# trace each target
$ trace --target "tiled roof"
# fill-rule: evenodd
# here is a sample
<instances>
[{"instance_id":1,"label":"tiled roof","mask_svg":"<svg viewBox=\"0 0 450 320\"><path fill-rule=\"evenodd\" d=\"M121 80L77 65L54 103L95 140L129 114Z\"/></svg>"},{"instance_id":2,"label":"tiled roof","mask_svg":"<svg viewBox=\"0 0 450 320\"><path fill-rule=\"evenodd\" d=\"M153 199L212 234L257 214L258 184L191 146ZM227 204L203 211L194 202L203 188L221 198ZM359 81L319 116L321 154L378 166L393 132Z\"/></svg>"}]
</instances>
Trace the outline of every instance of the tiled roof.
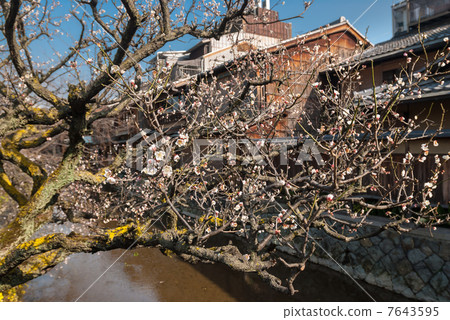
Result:
<instances>
[{"instance_id":1,"label":"tiled roof","mask_svg":"<svg viewBox=\"0 0 450 320\"><path fill-rule=\"evenodd\" d=\"M421 46L420 41L418 30L415 30L405 35L395 37L390 40L383 42L378 44L373 47L367 49L362 55L363 60L374 58L378 58L381 56L388 55L394 53L398 51L405 51L417 47ZM425 46L430 45L434 43L442 42L443 38L450 36L450 23L445 23L440 25L427 28L426 30L421 30L422 34L426 36L424 43Z\"/></svg>"},{"instance_id":2,"label":"tiled roof","mask_svg":"<svg viewBox=\"0 0 450 320\"><path fill-rule=\"evenodd\" d=\"M430 99L446 97L450 97L450 75L445 75L447 76L437 79L429 79L420 83L420 97L419 94L419 90L416 86L410 90L405 89L404 94L404 98L400 99L402 101L409 101ZM375 88L377 99L382 100L387 98L390 96L388 92L388 85L384 84ZM355 92L355 96L361 98L368 103L373 101L373 89L367 89L359 92Z\"/></svg>"}]
</instances>

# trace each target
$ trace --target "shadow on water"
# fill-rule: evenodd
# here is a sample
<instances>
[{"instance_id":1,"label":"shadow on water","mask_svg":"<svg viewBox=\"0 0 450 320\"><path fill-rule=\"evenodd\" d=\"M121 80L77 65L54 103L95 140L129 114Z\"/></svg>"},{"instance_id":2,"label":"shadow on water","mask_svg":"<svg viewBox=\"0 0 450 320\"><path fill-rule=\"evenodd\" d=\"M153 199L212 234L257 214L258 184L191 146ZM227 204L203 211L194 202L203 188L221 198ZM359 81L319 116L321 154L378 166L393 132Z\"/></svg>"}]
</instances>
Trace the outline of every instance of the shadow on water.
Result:
<instances>
[{"instance_id":1,"label":"shadow on water","mask_svg":"<svg viewBox=\"0 0 450 320\"><path fill-rule=\"evenodd\" d=\"M369 297L347 276L317 265L309 264L296 283L296 287L301 291L292 297L273 291L255 275L238 273L223 265L204 264L192 265L175 258L165 256L156 248L142 248L127 252L110 268L111 264L124 252L119 250L97 254L76 254L45 275L30 282L23 301L74 301L83 294L96 279L103 275L80 299L80 301L371 301ZM409 301L405 298L393 293L364 283L363 287L378 301Z\"/></svg>"}]
</instances>

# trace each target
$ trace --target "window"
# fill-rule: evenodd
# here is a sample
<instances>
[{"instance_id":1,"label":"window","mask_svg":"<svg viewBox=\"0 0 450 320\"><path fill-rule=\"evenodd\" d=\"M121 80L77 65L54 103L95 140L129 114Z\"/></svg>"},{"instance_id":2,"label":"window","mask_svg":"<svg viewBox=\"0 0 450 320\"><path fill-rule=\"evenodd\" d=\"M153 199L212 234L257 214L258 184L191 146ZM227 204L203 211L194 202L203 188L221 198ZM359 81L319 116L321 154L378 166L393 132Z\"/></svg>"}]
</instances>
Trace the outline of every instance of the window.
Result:
<instances>
[{"instance_id":1,"label":"window","mask_svg":"<svg viewBox=\"0 0 450 320\"><path fill-rule=\"evenodd\" d=\"M393 83L395 82L397 77L399 77L401 70L402 69L392 69L394 70L383 71L382 78L383 83Z\"/></svg>"}]
</instances>

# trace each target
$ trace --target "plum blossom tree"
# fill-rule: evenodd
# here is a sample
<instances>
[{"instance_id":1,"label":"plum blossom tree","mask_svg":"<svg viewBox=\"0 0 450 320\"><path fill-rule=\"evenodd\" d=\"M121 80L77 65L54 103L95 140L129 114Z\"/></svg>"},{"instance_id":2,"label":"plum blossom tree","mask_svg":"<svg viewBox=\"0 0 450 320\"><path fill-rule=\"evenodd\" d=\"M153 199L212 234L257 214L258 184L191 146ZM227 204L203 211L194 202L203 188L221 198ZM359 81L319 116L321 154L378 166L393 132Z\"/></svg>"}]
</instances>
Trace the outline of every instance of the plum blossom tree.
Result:
<instances>
[{"instance_id":1,"label":"plum blossom tree","mask_svg":"<svg viewBox=\"0 0 450 320\"><path fill-rule=\"evenodd\" d=\"M31 240L34 232L42 225L51 220L52 207L63 189L76 181L98 184L107 179L104 174L121 162L120 156L110 168L101 168L95 172L84 171L81 162L85 151L83 138L99 119L116 116L130 102L117 93L124 88L118 85L121 79L134 77L137 85L142 81L142 68L146 68L150 56L167 43L188 35L201 38L218 37L228 31L234 21L250 10L250 3L246 0L218 2L188 1L95 1L75 1L70 3L55 1L14 1L1 1L1 71L2 83L0 87L2 98L0 132L1 139L0 156L0 184L8 195L17 203L18 212L15 218L2 228L0 234L2 265L0 291L4 292L41 274L47 269L61 261L71 251L87 240L80 238L74 242L66 236L52 236L39 240ZM40 147L63 132L68 138L67 147L61 159L48 169L37 157L32 157L29 151ZM31 178L31 190L21 190L12 181L9 166L13 166ZM54 49L55 59L43 59L44 48ZM69 241L76 246L71 249L63 249Z\"/></svg>"},{"instance_id":2,"label":"plum blossom tree","mask_svg":"<svg viewBox=\"0 0 450 320\"><path fill-rule=\"evenodd\" d=\"M431 124L429 119L408 119L400 117L396 110L401 96L420 86L425 77L439 80L443 73L430 61L420 75L405 69L396 83L369 101L354 95L362 66L355 60L342 64L330 53L319 53L299 42L299 49L311 53L308 71L298 69L294 56L281 45L272 51L249 48L249 53L225 64L220 77L214 71L199 75L182 84L170 82L171 69L165 67L153 69L152 76L145 80L148 58L165 44L188 34L198 37L218 37L226 32L235 19L243 16L252 5L247 1L202 2L193 0L191 7L180 1L103 1L80 1L61 19L50 16L58 11L56 2L45 5L37 1L1 1L4 41L1 66L3 82L0 86L3 97L0 131L0 185L18 205L17 216L0 230L0 292L7 295L18 286L41 275L74 253L104 251L119 248L130 249L140 246L157 246L190 262L212 262L225 264L235 270L256 273L278 291L296 293L294 282L315 250L315 241L309 231L317 228L342 241L355 241L390 229L405 232L421 226L432 227L449 220L429 203L447 157L436 157L434 168L425 184L418 182L413 169L428 154L443 123ZM117 116L129 112L147 148L145 152L123 149L106 168L91 161L92 155L83 138L103 119ZM58 36L66 19L79 25L80 36L57 61L40 61L33 53L35 42ZM56 206L62 207L79 227L69 234L53 233L37 238L33 236L39 227L52 221ZM419 155L405 154L399 163L393 155L409 138L412 130L424 128L424 124L435 127ZM38 159L32 151L65 132L69 141L60 161L46 167L45 158ZM30 177L30 190L22 191L11 182L11 175L4 163L17 168ZM384 210L389 220L375 231L366 229L370 213ZM284 281L273 269L277 265L287 268L288 276ZM395 175L394 184L383 184L383 175ZM67 90L54 83L62 79L70 79ZM131 155L139 160L128 167L126 159ZM317 82L318 71L323 71L322 83Z\"/></svg>"},{"instance_id":3,"label":"plum blossom tree","mask_svg":"<svg viewBox=\"0 0 450 320\"><path fill-rule=\"evenodd\" d=\"M425 180L419 180L414 169L428 157L429 149L437 145L436 136L441 129L445 110L442 106L442 119L435 124L427 117L406 119L397 112L401 95L409 95L430 77L440 81L445 72L436 67L440 62L432 62L420 73L404 69L395 84L388 85L383 92L376 92L368 99L354 95L364 66L357 63L357 58L344 64L337 63L339 58L328 53L312 55L309 72L286 70L286 65L295 65L295 56L280 46L271 52L255 50L229 64L218 74L211 72L197 77L181 89L170 85L129 93L139 104L135 106L153 130L143 138L149 147L142 171L126 169L113 182L125 198L118 200L109 197L108 203L119 207L127 200L130 207L106 218L120 221L127 226L127 218L134 216L146 223L145 231L156 223L164 230L163 242L159 244L191 262L204 261L224 263L236 270L256 273L277 290L292 294L296 292L294 282L315 250L316 242L309 231L319 229L341 241L354 241L376 235L388 229L405 232L421 227L433 228L449 220L449 216L430 204L448 155L434 156L434 167ZM398 149L407 142L416 139L410 133L415 130L421 131L424 141L420 154L403 153L399 158ZM334 83L313 82L327 61L335 61L322 78L338 77ZM389 219L379 228L368 228L371 214L381 213ZM272 271L275 264L287 268L287 278L284 282ZM164 84L168 74L160 71L158 78ZM174 114L178 115L177 120L163 121ZM305 106L305 96L313 107ZM261 100L261 92L265 92L265 100ZM390 184L384 182L391 175ZM297 129L291 129L293 120Z\"/></svg>"}]
</instances>

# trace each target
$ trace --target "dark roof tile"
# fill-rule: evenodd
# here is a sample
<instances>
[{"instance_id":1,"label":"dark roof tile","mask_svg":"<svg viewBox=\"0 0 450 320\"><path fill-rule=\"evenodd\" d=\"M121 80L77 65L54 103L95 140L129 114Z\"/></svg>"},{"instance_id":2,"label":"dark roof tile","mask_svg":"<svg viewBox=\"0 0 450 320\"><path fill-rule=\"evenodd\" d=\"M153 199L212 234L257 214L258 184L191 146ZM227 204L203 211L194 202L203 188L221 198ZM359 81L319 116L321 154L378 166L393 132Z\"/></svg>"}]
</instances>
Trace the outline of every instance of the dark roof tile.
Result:
<instances>
[{"instance_id":1,"label":"dark roof tile","mask_svg":"<svg viewBox=\"0 0 450 320\"><path fill-rule=\"evenodd\" d=\"M450 97L450 75L446 75L438 79L429 79L420 83L421 96L419 99L419 89L416 87L411 88L411 90L405 89L404 91L405 97L399 100L404 101L411 101L418 100L439 98ZM357 92L355 92L355 96L361 99L366 102L371 103L373 102L373 89L367 89ZM383 84L375 88L377 99L383 100L390 97L390 95L388 92L388 85ZM445 81L443 85L441 85L441 81Z\"/></svg>"},{"instance_id":2,"label":"dark roof tile","mask_svg":"<svg viewBox=\"0 0 450 320\"><path fill-rule=\"evenodd\" d=\"M408 50L412 48L420 45L420 40L418 30L415 30L405 35L395 37L390 40L380 43L374 46L367 49L362 55L362 59L376 58L381 55L387 54L401 49ZM432 27L422 31L422 34L426 36L424 43L425 47L426 46L433 43L437 41L442 41L443 38L450 36L450 23L446 23L441 25Z\"/></svg>"}]
</instances>

